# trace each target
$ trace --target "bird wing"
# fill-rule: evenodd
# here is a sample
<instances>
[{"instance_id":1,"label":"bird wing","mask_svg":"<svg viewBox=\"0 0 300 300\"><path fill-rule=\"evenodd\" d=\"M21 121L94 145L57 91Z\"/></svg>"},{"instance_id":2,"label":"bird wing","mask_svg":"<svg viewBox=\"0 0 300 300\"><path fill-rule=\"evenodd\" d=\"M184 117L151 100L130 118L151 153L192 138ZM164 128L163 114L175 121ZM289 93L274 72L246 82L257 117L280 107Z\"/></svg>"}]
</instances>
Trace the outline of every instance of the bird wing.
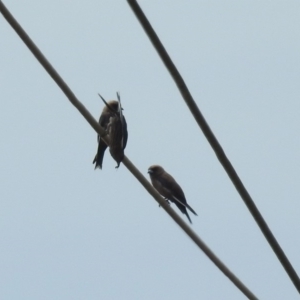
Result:
<instances>
[{"instance_id":1,"label":"bird wing","mask_svg":"<svg viewBox=\"0 0 300 300\"><path fill-rule=\"evenodd\" d=\"M124 116L123 115L122 130L123 135L122 138L122 149L124 150L126 146L128 137L127 124Z\"/></svg>"},{"instance_id":2,"label":"bird wing","mask_svg":"<svg viewBox=\"0 0 300 300\"><path fill-rule=\"evenodd\" d=\"M170 175L165 173L160 179L161 179L161 184L165 187L163 188L167 189L170 195L168 198L174 202L176 202L182 205L190 210L193 214L197 215L195 211L188 205L183 191L179 185L177 183L174 178Z\"/></svg>"},{"instance_id":3,"label":"bird wing","mask_svg":"<svg viewBox=\"0 0 300 300\"><path fill-rule=\"evenodd\" d=\"M110 112L105 112L100 115L99 122L100 126L105 130L107 130L107 125L108 127L109 120L112 115ZM98 144L100 140L100 135L98 133Z\"/></svg>"},{"instance_id":4,"label":"bird wing","mask_svg":"<svg viewBox=\"0 0 300 300\"><path fill-rule=\"evenodd\" d=\"M122 112L123 109L121 104L121 100L119 92L117 92L117 96L119 104L118 110L120 121L121 119L122 129L122 142L121 140L122 149L124 150L126 146L128 137L127 124L124 116Z\"/></svg>"},{"instance_id":5,"label":"bird wing","mask_svg":"<svg viewBox=\"0 0 300 300\"><path fill-rule=\"evenodd\" d=\"M165 173L163 174L157 178L160 182L162 187L165 191L168 196L164 195L166 197L170 199L171 200L175 200L176 202L176 199L173 199L174 197L178 199L181 202L185 203L186 201L185 196L182 189L181 188L176 182L175 179L169 174Z\"/></svg>"}]
</instances>

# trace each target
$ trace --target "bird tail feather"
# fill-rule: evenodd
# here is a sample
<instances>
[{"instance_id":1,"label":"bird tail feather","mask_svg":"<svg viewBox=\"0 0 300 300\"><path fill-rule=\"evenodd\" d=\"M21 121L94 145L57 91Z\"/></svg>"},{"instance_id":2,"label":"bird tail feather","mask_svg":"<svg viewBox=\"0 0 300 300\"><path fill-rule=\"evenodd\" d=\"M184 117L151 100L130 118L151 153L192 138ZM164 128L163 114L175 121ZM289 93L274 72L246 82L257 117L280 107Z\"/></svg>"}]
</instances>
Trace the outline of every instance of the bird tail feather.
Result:
<instances>
[{"instance_id":1,"label":"bird tail feather","mask_svg":"<svg viewBox=\"0 0 300 300\"><path fill-rule=\"evenodd\" d=\"M190 210L194 215L198 216L196 212L186 203L184 203L177 198L175 197L173 197L176 201Z\"/></svg>"},{"instance_id":2,"label":"bird tail feather","mask_svg":"<svg viewBox=\"0 0 300 300\"><path fill-rule=\"evenodd\" d=\"M102 166L104 154L107 147L106 143L104 141L100 140L98 146L97 153L93 161L93 164L95 164L95 169L99 168L102 169Z\"/></svg>"},{"instance_id":3,"label":"bird tail feather","mask_svg":"<svg viewBox=\"0 0 300 300\"><path fill-rule=\"evenodd\" d=\"M198 216L196 212L187 204L186 203L186 207L195 215Z\"/></svg>"},{"instance_id":4,"label":"bird tail feather","mask_svg":"<svg viewBox=\"0 0 300 300\"><path fill-rule=\"evenodd\" d=\"M185 213L190 223L192 224L192 222L189 215L187 211Z\"/></svg>"}]
</instances>

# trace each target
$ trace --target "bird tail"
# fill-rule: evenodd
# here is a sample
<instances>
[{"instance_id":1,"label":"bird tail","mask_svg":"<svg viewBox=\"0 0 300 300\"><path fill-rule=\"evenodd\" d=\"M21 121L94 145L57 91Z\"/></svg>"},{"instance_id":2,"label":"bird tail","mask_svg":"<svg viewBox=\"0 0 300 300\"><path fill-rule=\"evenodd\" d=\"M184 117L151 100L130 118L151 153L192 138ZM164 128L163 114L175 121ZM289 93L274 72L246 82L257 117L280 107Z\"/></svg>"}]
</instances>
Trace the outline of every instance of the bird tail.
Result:
<instances>
[{"instance_id":1,"label":"bird tail","mask_svg":"<svg viewBox=\"0 0 300 300\"><path fill-rule=\"evenodd\" d=\"M192 224L192 222L186 208L187 207L186 204L183 203L176 198L175 197L173 198L177 201L174 201L175 205L179 208L182 213L186 215L190 223Z\"/></svg>"},{"instance_id":2,"label":"bird tail","mask_svg":"<svg viewBox=\"0 0 300 300\"><path fill-rule=\"evenodd\" d=\"M187 211L185 211L185 213L190 223L192 224L192 222L189 215Z\"/></svg>"},{"instance_id":3,"label":"bird tail","mask_svg":"<svg viewBox=\"0 0 300 300\"><path fill-rule=\"evenodd\" d=\"M102 164L105 151L107 147L106 143L104 141L100 140L98 146L97 153L93 161L93 164L95 164L95 169L98 168L102 169Z\"/></svg>"},{"instance_id":4,"label":"bird tail","mask_svg":"<svg viewBox=\"0 0 300 300\"><path fill-rule=\"evenodd\" d=\"M198 216L196 212L186 203L186 207L195 215Z\"/></svg>"},{"instance_id":5,"label":"bird tail","mask_svg":"<svg viewBox=\"0 0 300 300\"><path fill-rule=\"evenodd\" d=\"M177 202L190 210L194 215L199 216L197 214L188 204L181 201L177 198L175 197L173 197Z\"/></svg>"}]
</instances>

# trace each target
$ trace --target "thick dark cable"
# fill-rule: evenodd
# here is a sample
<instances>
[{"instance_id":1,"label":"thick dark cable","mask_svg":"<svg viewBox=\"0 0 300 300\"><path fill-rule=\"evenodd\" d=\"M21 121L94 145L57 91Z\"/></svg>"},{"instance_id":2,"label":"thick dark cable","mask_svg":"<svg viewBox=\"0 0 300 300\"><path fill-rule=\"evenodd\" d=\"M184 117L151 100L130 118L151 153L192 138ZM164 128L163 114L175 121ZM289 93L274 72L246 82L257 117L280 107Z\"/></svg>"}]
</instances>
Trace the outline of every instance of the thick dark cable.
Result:
<instances>
[{"instance_id":1,"label":"thick dark cable","mask_svg":"<svg viewBox=\"0 0 300 300\"><path fill-rule=\"evenodd\" d=\"M248 299L255 300L259 299L222 263L222 262L206 245L198 236L174 211L158 193L149 182L130 161L127 157L124 156L123 163L128 169L164 209L181 228L212 261L232 282ZM27 46L40 63L61 89L70 101L79 111L95 130L99 134L104 135L105 133L98 123L76 97L71 90L52 66L26 33L10 13L4 5L2 1L0 1L0 10L4 17Z\"/></svg>"},{"instance_id":2,"label":"thick dark cable","mask_svg":"<svg viewBox=\"0 0 300 300\"><path fill-rule=\"evenodd\" d=\"M129 4L143 28L173 79L182 95L182 96L206 138L215 152L216 155L242 198L261 230L267 240L298 291L300 294L300 280L296 272L282 249L263 218L232 165L225 154L221 146L211 130L205 119L197 106L184 81L158 37L136 0L127 0Z\"/></svg>"}]
</instances>

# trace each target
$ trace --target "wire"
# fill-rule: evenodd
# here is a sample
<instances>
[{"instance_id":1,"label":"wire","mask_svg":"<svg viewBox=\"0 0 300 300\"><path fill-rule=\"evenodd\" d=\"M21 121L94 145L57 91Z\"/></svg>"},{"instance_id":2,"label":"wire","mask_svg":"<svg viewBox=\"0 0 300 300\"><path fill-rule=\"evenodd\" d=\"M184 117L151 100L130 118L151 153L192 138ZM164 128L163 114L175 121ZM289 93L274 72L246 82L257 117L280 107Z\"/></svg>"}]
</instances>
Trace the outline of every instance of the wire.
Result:
<instances>
[{"instance_id":1,"label":"wire","mask_svg":"<svg viewBox=\"0 0 300 300\"><path fill-rule=\"evenodd\" d=\"M124 164L128 169L138 180L144 187L167 212L171 217L181 228L198 246L224 274L224 275L228 277L237 288L246 296L250 299L258 299L235 275L231 272L200 238L174 211L164 200L160 195L152 186L149 182L131 162L126 157L123 161Z\"/></svg>"},{"instance_id":2,"label":"wire","mask_svg":"<svg viewBox=\"0 0 300 300\"><path fill-rule=\"evenodd\" d=\"M238 192L245 203L256 222L287 273L300 294L300 280L296 272L265 221L239 177L223 150L199 109L188 89L184 81L161 42L136 0L127 0L127 1L153 45L176 84L182 96L203 133L214 151L219 161L227 173Z\"/></svg>"},{"instance_id":3,"label":"wire","mask_svg":"<svg viewBox=\"0 0 300 300\"><path fill-rule=\"evenodd\" d=\"M254 300L258 299L221 261L198 236L179 216L164 200L143 175L130 161L127 157L124 156L123 163L128 169L164 209L181 228L212 261L235 286L249 299ZM5 6L1 0L0 2L0 10L4 17L16 32L37 59L48 73L61 89L70 101L79 111L94 129L99 134L104 135L105 133L98 123L77 98L71 90L34 43L14 18ZM106 143L108 143L107 137L104 137Z\"/></svg>"}]
</instances>

